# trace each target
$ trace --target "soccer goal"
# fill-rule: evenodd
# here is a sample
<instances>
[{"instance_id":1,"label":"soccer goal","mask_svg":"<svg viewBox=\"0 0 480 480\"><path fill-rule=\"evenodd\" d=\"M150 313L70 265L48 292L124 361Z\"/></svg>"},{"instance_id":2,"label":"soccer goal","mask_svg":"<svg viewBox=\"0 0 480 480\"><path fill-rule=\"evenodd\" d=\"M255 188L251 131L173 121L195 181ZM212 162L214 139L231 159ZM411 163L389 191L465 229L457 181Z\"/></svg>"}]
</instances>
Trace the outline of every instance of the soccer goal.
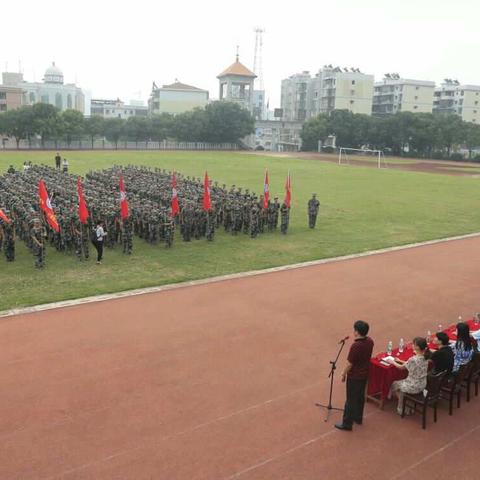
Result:
<instances>
[{"instance_id":1,"label":"soccer goal","mask_svg":"<svg viewBox=\"0 0 480 480\"><path fill-rule=\"evenodd\" d=\"M376 162L378 168L386 168L387 166L384 154L382 150L362 149L349 148L343 147L339 147L338 165L350 164L350 159L354 160L367 161L372 161Z\"/></svg>"}]
</instances>

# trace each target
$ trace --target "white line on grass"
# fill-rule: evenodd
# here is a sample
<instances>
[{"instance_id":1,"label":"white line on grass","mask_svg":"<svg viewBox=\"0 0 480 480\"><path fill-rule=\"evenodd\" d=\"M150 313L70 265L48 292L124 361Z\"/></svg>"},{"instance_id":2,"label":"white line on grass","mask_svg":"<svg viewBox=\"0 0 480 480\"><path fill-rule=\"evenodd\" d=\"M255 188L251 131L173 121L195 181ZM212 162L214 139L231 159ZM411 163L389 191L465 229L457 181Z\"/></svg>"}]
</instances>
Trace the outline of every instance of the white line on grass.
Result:
<instances>
[{"instance_id":1,"label":"white line on grass","mask_svg":"<svg viewBox=\"0 0 480 480\"><path fill-rule=\"evenodd\" d=\"M304 262L259 270L236 273L196 280L145 288L124 291L110 294L106 294L44 304L30 307L10 309L11 310L0 311L0 318L5 317L73 306L128 297L133 296L160 292L175 289L202 285L224 281L295 269L348 260L426 246L471 238L480 237L480 232L433 240L369 251L342 256Z\"/></svg>"}]
</instances>

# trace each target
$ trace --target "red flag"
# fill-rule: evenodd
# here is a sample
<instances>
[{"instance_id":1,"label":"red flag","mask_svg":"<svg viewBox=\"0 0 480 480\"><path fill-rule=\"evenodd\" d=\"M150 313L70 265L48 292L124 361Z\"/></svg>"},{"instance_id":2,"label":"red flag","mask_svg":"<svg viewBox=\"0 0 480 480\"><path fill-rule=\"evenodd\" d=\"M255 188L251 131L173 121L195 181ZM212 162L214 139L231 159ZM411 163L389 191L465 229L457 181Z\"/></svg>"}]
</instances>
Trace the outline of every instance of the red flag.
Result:
<instances>
[{"instance_id":1,"label":"red flag","mask_svg":"<svg viewBox=\"0 0 480 480\"><path fill-rule=\"evenodd\" d=\"M203 210L208 212L211 208L210 185L209 187L209 183L208 174L209 173L205 172L204 183L204 189L203 206Z\"/></svg>"},{"instance_id":2,"label":"red flag","mask_svg":"<svg viewBox=\"0 0 480 480\"><path fill-rule=\"evenodd\" d=\"M58 233L60 232L60 228L53 210L48 194L44 181L41 179L39 182L39 203L41 208L45 214L48 224Z\"/></svg>"},{"instance_id":3,"label":"red flag","mask_svg":"<svg viewBox=\"0 0 480 480\"><path fill-rule=\"evenodd\" d=\"M78 212L80 221L82 224L86 224L89 216L89 214L84 197L83 196L83 192L81 183L81 179L82 178L78 177L77 184L78 201L79 203Z\"/></svg>"},{"instance_id":4,"label":"red flag","mask_svg":"<svg viewBox=\"0 0 480 480\"><path fill-rule=\"evenodd\" d=\"M120 207L121 219L123 220L129 216L129 209L127 200L126 196L126 192L123 177L121 174L120 178L120 182L119 186L120 190Z\"/></svg>"},{"instance_id":5,"label":"red flag","mask_svg":"<svg viewBox=\"0 0 480 480\"><path fill-rule=\"evenodd\" d=\"M263 205L263 209L265 209L268 207L269 195L269 186L268 171L266 168L265 172L264 189Z\"/></svg>"},{"instance_id":6,"label":"red flag","mask_svg":"<svg viewBox=\"0 0 480 480\"><path fill-rule=\"evenodd\" d=\"M6 223L10 223L10 220L2 210L1 208L0 210L0 219L4 221Z\"/></svg>"},{"instance_id":7,"label":"red flag","mask_svg":"<svg viewBox=\"0 0 480 480\"><path fill-rule=\"evenodd\" d=\"M290 171L287 176L285 187L286 193L284 202L287 207L290 208L291 204L291 184Z\"/></svg>"},{"instance_id":8,"label":"red flag","mask_svg":"<svg viewBox=\"0 0 480 480\"><path fill-rule=\"evenodd\" d=\"M171 205L172 217L175 217L179 212L179 207L177 191L176 187L177 187L176 175L174 171L172 179L172 194Z\"/></svg>"}]
</instances>

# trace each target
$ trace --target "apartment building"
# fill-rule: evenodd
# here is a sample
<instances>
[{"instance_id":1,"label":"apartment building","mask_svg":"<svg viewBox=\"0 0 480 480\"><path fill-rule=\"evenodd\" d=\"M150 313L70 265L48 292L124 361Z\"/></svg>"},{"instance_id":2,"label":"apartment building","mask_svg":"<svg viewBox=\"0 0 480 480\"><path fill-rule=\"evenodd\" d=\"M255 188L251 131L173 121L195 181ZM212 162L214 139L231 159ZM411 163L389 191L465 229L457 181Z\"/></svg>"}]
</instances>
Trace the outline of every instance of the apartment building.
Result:
<instances>
[{"instance_id":1,"label":"apartment building","mask_svg":"<svg viewBox=\"0 0 480 480\"><path fill-rule=\"evenodd\" d=\"M436 88L434 94L434 99L433 112L441 114L455 114L459 116L465 121L480 124L480 86L474 85L463 85L457 80L445 79L441 86Z\"/></svg>"},{"instance_id":2,"label":"apartment building","mask_svg":"<svg viewBox=\"0 0 480 480\"><path fill-rule=\"evenodd\" d=\"M400 78L399 74L386 74L382 82L376 82L374 86L372 113L375 115L390 115L399 112L432 113L435 87L435 82Z\"/></svg>"},{"instance_id":3,"label":"apartment building","mask_svg":"<svg viewBox=\"0 0 480 480\"><path fill-rule=\"evenodd\" d=\"M307 92L311 78L309 71L302 71L304 72L292 75L286 79L282 80L281 87L281 107L283 110L283 119L286 121L296 122L298 121L302 122L306 120L307 116L307 111L309 107L309 103L307 100Z\"/></svg>"}]
</instances>

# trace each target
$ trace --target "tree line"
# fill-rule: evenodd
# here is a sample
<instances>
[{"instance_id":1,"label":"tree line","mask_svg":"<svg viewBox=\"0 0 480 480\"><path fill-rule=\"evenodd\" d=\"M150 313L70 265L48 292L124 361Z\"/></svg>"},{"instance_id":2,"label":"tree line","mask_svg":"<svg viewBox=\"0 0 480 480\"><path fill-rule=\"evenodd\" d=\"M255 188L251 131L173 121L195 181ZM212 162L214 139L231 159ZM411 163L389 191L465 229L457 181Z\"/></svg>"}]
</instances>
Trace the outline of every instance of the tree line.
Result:
<instances>
[{"instance_id":1,"label":"tree line","mask_svg":"<svg viewBox=\"0 0 480 480\"><path fill-rule=\"evenodd\" d=\"M139 142L173 140L185 142L237 143L242 138L254 132L254 119L249 112L235 103L217 101L209 104L204 108L198 108L191 111L175 115L165 113L148 117L137 116L131 117L126 120L119 118L105 118L98 116L84 117L81 112L74 110L60 111L51 104L38 103L32 106L26 106L0 114L0 134L15 138L18 148L21 140L40 138L43 147L45 141L64 141L68 146L75 140L87 140L93 144L96 139L106 139L117 146L123 140Z\"/></svg>"},{"instance_id":2,"label":"tree line","mask_svg":"<svg viewBox=\"0 0 480 480\"><path fill-rule=\"evenodd\" d=\"M459 146L468 150L470 159L480 160L480 155L474 155L474 150L480 146L480 125L464 121L456 115L423 113L401 112L386 117L378 117L361 114L355 114L346 110L336 110L329 114L321 114L305 123L301 131L302 149L308 151L317 151L319 141L323 142L331 135L336 135L336 147L360 148L364 147L387 151L394 155L401 156L405 155L423 158L451 159L462 160L464 156L456 151Z\"/></svg>"}]
</instances>

